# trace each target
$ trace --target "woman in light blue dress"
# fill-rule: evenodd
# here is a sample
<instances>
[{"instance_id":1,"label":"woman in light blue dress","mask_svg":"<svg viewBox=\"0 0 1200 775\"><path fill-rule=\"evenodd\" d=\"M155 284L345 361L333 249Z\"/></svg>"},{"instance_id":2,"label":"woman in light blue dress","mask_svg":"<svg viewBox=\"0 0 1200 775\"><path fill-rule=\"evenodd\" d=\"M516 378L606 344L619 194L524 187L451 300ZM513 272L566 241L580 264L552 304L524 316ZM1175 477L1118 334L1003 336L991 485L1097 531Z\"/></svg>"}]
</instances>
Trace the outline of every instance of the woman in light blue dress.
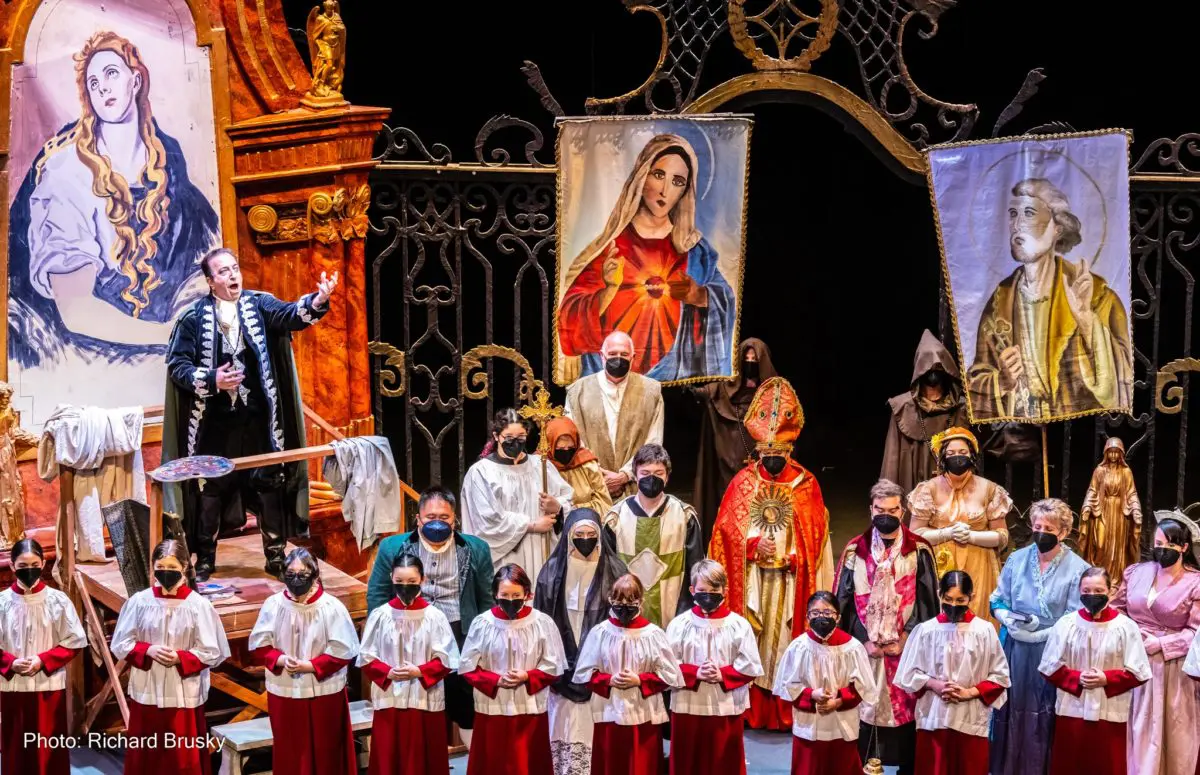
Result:
<instances>
[{"instance_id":1,"label":"woman in light blue dress","mask_svg":"<svg viewBox=\"0 0 1200 775\"><path fill-rule=\"evenodd\" d=\"M995 712L992 724L991 775L1045 775L1048 769L1055 717L1055 688L1038 671L1046 640L1059 618L1080 608L1079 585L1082 574L1090 566L1062 542L1072 531L1073 516L1067 504L1057 499L1046 499L1034 503L1029 512L1034 540L1032 544L1014 552L1005 564L990 602L994 617L1002 624L1001 639L1009 663L1011 682L1007 703Z\"/></svg>"}]
</instances>

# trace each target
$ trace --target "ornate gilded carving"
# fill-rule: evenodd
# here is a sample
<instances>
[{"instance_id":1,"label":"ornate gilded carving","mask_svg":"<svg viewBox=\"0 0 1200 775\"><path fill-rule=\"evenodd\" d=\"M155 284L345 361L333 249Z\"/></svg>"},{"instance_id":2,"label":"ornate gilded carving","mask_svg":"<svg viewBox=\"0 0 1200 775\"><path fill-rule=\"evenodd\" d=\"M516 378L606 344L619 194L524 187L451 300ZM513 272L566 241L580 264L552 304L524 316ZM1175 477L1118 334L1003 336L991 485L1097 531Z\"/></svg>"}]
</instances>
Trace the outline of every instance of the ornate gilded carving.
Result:
<instances>
[{"instance_id":1,"label":"ornate gilded carving","mask_svg":"<svg viewBox=\"0 0 1200 775\"><path fill-rule=\"evenodd\" d=\"M837 28L838 4L836 0L820 0L820 13L814 16L801 9L795 0L769 0L764 8L756 13L747 13L746 5L753 0L730 0L728 9L729 29L736 45L758 70L792 70L806 72L817 58L828 49ZM759 42L769 42L774 52L764 51ZM804 46L795 54L789 53L797 46Z\"/></svg>"},{"instance_id":2,"label":"ornate gilded carving","mask_svg":"<svg viewBox=\"0 0 1200 775\"><path fill-rule=\"evenodd\" d=\"M274 207L267 205L257 205L249 209L247 216L247 223L251 230L260 234L264 234L272 232L278 223L278 214Z\"/></svg>"},{"instance_id":3,"label":"ornate gilded carving","mask_svg":"<svg viewBox=\"0 0 1200 775\"><path fill-rule=\"evenodd\" d=\"M300 202L276 205L259 204L251 207L247 213L246 220L256 244L266 246L309 241L309 219L307 203Z\"/></svg>"},{"instance_id":4,"label":"ornate gilded carving","mask_svg":"<svg viewBox=\"0 0 1200 775\"><path fill-rule=\"evenodd\" d=\"M37 445L37 438L30 433L20 428L17 415L10 402L14 390L8 383L0 381L0 548L7 549L24 536L25 507L22 483L17 465L19 455L26 449Z\"/></svg>"},{"instance_id":5,"label":"ornate gilded carving","mask_svg":"<svg viewBox=\"0 0 1200 775\"><path fill-rule=\"evenodd\" d=\"M407 389L406 353L385 342L369 341L367 350L372 354L385 357L384 365L379 372L379 389L381 395L392 398L404 395Z\"/></svg>"},{"instance_id":6,"label":"ornate gilded carving","mask_svg":"<svg viewBox=\"0 0 1200 775\"><path fill-rule=\"evenodd\" d=\"M343 188L335 189L332 194L322 191L311 194L308 201L309 223L309 235L323 244L328 245L340 239L346 241L356 238L365 238L369 227L369 222L366 214L370 201L370 189L367 184L363 184L352 193Z\"/></svg>"},{"instance_id":7,"label":"ornate gilded carving","mask_svg":"<svg viewBox=\"0 0 1200 775\"><path fill-rule=\"evenodd\" d=\"M307 107L318 109L348 104L341 93L344 76L346 48L346 27L340 15L338 0L324 0L321 6L311 9L307 22L307 33L312 69L312 87L301 100L301 104Z\"/></svg>"},{"instance_id":8,"label":"ornate gilded carving","mask_svg":"<svg viewBox=\"0 0 1200 775\"><path fill-rule=\"evenodd\" d=\"M1158 411L1165 414L1177 414L1182 410L1184 394L1183 387L1179 382L1180 374L1190 372L1200 372L1200 359L1190 358L1176 359L1166 364L1158 371L1156 379L1155 407Z\"/></svg>"}]
</instances>

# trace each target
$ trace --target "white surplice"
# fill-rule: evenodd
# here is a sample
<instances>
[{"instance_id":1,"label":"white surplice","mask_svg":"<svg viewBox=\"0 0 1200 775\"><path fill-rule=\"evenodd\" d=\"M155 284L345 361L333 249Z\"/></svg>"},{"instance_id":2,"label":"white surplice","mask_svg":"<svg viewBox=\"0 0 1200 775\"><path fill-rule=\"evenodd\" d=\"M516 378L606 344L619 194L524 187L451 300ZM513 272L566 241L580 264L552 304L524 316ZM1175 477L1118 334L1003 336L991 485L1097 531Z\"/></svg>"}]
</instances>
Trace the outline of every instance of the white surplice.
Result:
<instances>
[{"instance_id":1,"label":"white surplice","mask_svg":"<svg viewBox=\"0 0 1200 775\"><path fill-rule=\"evenodd\" d=\"M542 491L542 460L537 454L528 454L521 462L511 465L483 458L470 467L464 479L461 495L463 533L476 536L489 543L494 569L510 563L520 565L534 583L557 539L553 532L538 534L528 532L528 527L541 513L539 495ZM553 465L546 465L547 493L558 501L565 515L571 511L573 490L564 480Z\"/></svg>"},{"instance_id":2,"label":"white surplice","mask_svg":"<svg viewBox=\"0 0 1200 775\"><path fill-rule=\"evenodd\" d=\"M197 674L182 678L176 666L167 667L151 659L148 670L134 669L130 671L127 692L129 697L140 704L168 708L194 708L202 706L206 702L210 685L209 668L215 667L230 656L230 649L219 615L210 602L197 592L190 591L183 597L156 597L153 592L160 587L154 586L132 596L121 609L111 640L111 652L119 659L126 659L139 642L189 651L207 667Z\"/></svg>"},{"instance_id":3,"label":"white surplice","mask_svg":"<svg viewBox=\"0 0 1200 775\"><path fill-rule=\"evenodd\" d=\"M393 668L401 666L406 662L419 666L437 659L448 669L457 670L459 666L459 650L446 616L432 604L419 609L403 609L384 604L372 612L365 625L357 664L361 667L378 660ZM393 709L437 712L445 709L444 681L440 681L428 690L416 678L405 680L393 680L386 689L370 682L372 707L376 710Z\"/></svg>"},{"instance_id":4,"label":"white surplice","mask_svg":"<svg viewBox=\"0 0 1200 775\"><path fill-rule=\"evenodd\" d=\"M0 650L15 655L19 660L33 657L60 646L72 649L81 649L87 646L87 637L73 605L65 593L42 584L40 589L19 594L10 587L0 592ZM37 692L58 691L66 688L67 670L59 669L48 675L42 669L30 677L13 673L8 679L0 675L0 692Z\"/></svg>"},{"instance_id":5,"label":"white surplice","mask_svg":"<svg viewBox=\"0 0 1200 775\"><path fill-rule=\"evenodd\" d=\"M626 669L638 674L653 673L672 689L683 688L684 682L678 661L664 631L652 622L637 628L621 627L606 619L591 630L581 648L572 682L586 684L595 673L616 674ZM621 689L612 687L607 698L594 694L590 701L593 721L597 723L610 722L625 726L639 725L648 722L660 724L669 721L661 692L645 698L640 687Z\"/></svg>"},{"instance_id":6,"label":"white surplice","mask_svg":"<svg viewBox=\"0 0 1200 775\"><path fill-rule=\"evenodd\" d=\"M853 686L864 705L875 705L881 690L887 690L876 683L874 670L862 643L850 636L840 645L826 645L805 631L789 644L776 670L773 693L790 703L794 703L806 689L821 690L831 694L849 686ZM793 706L793 736L810 741L857 740L859 732L859 711L857 707L824 714L803 711Z\"/></svg>"},{"instance_id":7,"label":"white surplice","mask_svg":"<svg viewBox=\"0 0 1200 775\"><path fill-rule=\"evenodd\" d=\"M459 671L463 675L479 668L502 675L510 669L529 671L537 669L551 676L561 676L566 668L566 658L558 628L548 615L528 607L530 613L514 620L500 619L490 610L478 615L472 623L461 652ZM525 683L513 689L500 687L494 699L477 689L473 691L476 713L505 716L546 713L548 689L530 696Z\"/></svg>"},{"instance_id":8,"label":"white surplice","mask_svg":"<svg viewBox=\"0 0 1200 775\"><path fill-rule=\"evenodd\" d=\"M353 621L343 603L321 587L307 603L300 603L281 590L265 600L248 640L249 650L267 647L274 648L295 659L310 660L324 654L340 659L352 659L358 654L359 644ZM286 670L277 675L271 670L264 671L267 691L278 696L293 699L305 699L338 693L346 687L347 667L343 668L321 680L313 673L289 674Z\"/></svg>"},{"instance_id":9,"label":"white surplice","mask_svg":"<svg viewBox=\"0 0 1200 775\"><path fill-rule=\"evenodd\" d=\"M1139 628L1134 621L1122 613L1107 622L1087 621L1079 612L1063 616L1055 625L1047 642L1039 668L1042 675L1051 676L1063 667L1073 670L1127 670L1143 683L1151 678L1151 671ZM1057 689L1055 711L1057 715L1092 721L1128 722L1132 693L1127 691L1113 697L1108 697L1104 687L1091 689L1082 689L1079 698L1061 689Z\"/></svg>"},{"instance_id":10,"label":"white surplice","mask_svg":"<svg viewBox=\"0 0 1200 775\"><path fill-rule=\"evenodd\" d=\"M703 618L693 610L676 617L667 627L666 636L679 663L699 666L710 660L719 667L730 666L740 674L753 678L761 676L764 672L759 653L756 637L750 624L745 618L733 612L719 618ZM671 697L672 712L703 716L731 716L743 714L749 707L749 683L727 692L721 685L700 681L696 689L674 692Z\"/></svg>"},{"instance_id":11,"label":"white surplice","mask_svg":"<svg viewBox=\"0 0 1200 775\"><path fill-rule=\"evenodd\" d=\"M974 687L985 681L1007 688L1011 685L1008 665L994 625L980 617L972 617L969 622L942 622L935 618L919 624L909 636L896 672L895 685L913 694L921 692L931 678L952 682L965 688ZM949 704L934 692L926 690L918 699L915 711L917 728L925 731L952 730L965 734L988 738L992 711L1002 706L1006 700L1006 693L1002 693L990 706L977 699Z\"/></svg>"}]
</instances>

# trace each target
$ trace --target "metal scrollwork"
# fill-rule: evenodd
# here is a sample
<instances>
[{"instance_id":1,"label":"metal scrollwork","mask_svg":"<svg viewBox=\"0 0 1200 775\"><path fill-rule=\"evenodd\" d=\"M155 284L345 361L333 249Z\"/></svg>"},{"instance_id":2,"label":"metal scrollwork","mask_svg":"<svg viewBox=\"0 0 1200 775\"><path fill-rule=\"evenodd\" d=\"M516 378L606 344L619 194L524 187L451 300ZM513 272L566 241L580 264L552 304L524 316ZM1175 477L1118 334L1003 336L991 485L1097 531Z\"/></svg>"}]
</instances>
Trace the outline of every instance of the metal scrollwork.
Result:
<instances>
[{"instance_id":1,"label":"metal scrollwork","mask_svg":"<svg viewBox=\"0 0 1200 775\"><path fill-rule=\"evenodd\" d=\"M404 395L408 386L407 380L406 357L404 352L385 342L375 341L369 341L368 350L371 354L383 356L385 368L380 368L378 377L380 394L387 397L399 397Z\"/></svg>"},{"instance_id":2,"label":"metal scrollwork","mask_svg":"<svg viewBox=\"0 0 1200 775\"><path fill-rule=\"evenodd\" d=\"M1155 406L1158 411L1165 414L1177 414L1183 409L1184 388L1179 382L1183 373L1200 371L1200 359L1190 358L1176 359L1166 364L1157 372L1156 381Z\"/></svg>"},{"instance_id":3,"label":"metal scrollwork","mask_svg":"<svg viewBox=\"0 0 1200 775\"><path fill-rule=\"evenodd\" d=\"M534 377L532 367L527 358L513 348L497 345L480 345L462 354L460 361L460 391L464 398L473 399L482 399L490 396L490 387L488 374L482 371L484 358L500 358L514 363L520 370L522 375L518 383L516 399L520 403L528 403L532 401L534 391L540 388L544 389L542 382Z\"/></svg>"},{"instance_id":4,"label":"metal scrollwork","mask_svg":"<svg viewBox=\"0 0 1200 775\"><path fill-rule=\"evenodd\" d=\"M383 143L383 149L372 158L378 161L419 161L437 165L444 165L452 162L452 154L450 149L442 143L435 143L428 149L414 131L405 127L392 128L385 125L381 131L380 137ZM418 159L409 159L410 150L417 154Z\"/></svg>"},{"instance_id":5,"label":"metal scrollwork","mask_svg":"<svg viewBox=\"0 0 1200 775\"><path fill-rule=\"evenodd\" d=\"M746 7L752 0L730 0L728 12L729 28L736 46L759 70L783 70L808 71L815 60L830 46L838 22L838 5L836 0L819 0L820 8L818 15L814 16L801 9L794 0L770 0L758 13L748 13ZM770 41L775 54L765 51L760 43ZM804 46L797 54L791 54L792 48Z\"/></svg>"},{"instance_id":6,"label":"metal scrollwork","mask_svg":"<svg viewBox=\"0 0 1200 775\"><path fill-rule=\"evenodd\" d=\"M1149 145L1134 164L1131 171L1135 173L1146 173L1153 172L1152 166L1156 164L1160 171L1181 175L1200 176L1200 170L1188 165L1188 161L1200 165L1200 134L1188 133L1174 139L1160 138Z\"/></svg>"},{"instance_id":7,"label":"metal scrollwork","mask_svg":"<svg viewBox=\"0 0 1200 775\"><path fill-rule=\"evenodd\" d=\"M544 146L544 139L541 131L533 124L525 120L502 114L493 117L486 122L476 136L475 145L476 160L481 164L488 166L502 166L508 164L511 158L510 154L505 148L493 148L490 154L492 161L486 160L484 152L487 140L497 131L510 127L520 127L529 131L534 137L524 145L525 162L535 167L548 167L534 156Z\"/></svg>"}]
</instances>

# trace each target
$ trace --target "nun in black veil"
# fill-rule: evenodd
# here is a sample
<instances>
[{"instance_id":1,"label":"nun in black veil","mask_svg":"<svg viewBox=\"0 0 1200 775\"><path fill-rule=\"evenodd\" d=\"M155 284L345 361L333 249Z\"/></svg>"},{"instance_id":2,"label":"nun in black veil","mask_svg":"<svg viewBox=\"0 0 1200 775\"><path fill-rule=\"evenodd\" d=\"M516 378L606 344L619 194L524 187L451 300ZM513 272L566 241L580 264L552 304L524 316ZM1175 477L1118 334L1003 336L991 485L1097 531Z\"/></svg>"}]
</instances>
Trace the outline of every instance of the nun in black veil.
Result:
<instances>
[{"instance_id":1,"label":"nun in black veil","mask_svg":"<svg viewBox=\"0 0 1200 775\"><path fill-rule=\"evenodd\" d=\"M538 575L533 606L550 616L558 626L568 661L567 669L551 689L548 705L552 753L555 775L586 775L590 774L593 725L589 703L591 693L585 685L571 683L580 647L588 632L609 615L609 592L615 580L628 572L612 541L600 527L601 516L591 508L577 508L566 517L563 535Z\"/></svg>"}]
</instances>

